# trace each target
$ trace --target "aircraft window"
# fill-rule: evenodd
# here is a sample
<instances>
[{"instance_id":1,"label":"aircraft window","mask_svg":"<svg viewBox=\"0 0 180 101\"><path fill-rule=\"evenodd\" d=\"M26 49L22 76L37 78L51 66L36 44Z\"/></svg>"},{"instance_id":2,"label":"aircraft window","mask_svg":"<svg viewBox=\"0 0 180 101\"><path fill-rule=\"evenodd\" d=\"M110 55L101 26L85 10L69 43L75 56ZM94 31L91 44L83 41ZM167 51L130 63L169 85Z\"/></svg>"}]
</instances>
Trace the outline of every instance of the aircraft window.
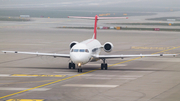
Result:
<instances>
[{"instance_id":1,"label":"aircraft window","mask_svg":"<svg viewBox=\"0 0 180 101\"><path fill-rule=\"evenodd\" d=\"M84 49L80 49L80 52L85 52L85 50Z\"/></svg>"},{"instance_id":2,"label":"aircraft window","mask_svg":"<svg viewBox=\"0 0 180 101\"><path fill-rule=\"evenodd\" d=\"M78 52L78 49L74 49L73 52Z\"/></svg>"},{"instance_id":3,"label":"aircraft window","mask_svg":"<svg viewBox=\"0 0 180 101\"><path fill-rule=\"evenodd\" d=\"M86 49L85 52L89 53L88 49Z\"/></svg>"},{"instance_id":4,"label":"aircraft window","mask_svg":"<svg viewBox=\"0 0 180 101\"><path fill-rule=\"evenodd\" d=\"M85 52L89 53L89 50L87 49L72 49L71 52Z\"/></svg>"}]
</instances>

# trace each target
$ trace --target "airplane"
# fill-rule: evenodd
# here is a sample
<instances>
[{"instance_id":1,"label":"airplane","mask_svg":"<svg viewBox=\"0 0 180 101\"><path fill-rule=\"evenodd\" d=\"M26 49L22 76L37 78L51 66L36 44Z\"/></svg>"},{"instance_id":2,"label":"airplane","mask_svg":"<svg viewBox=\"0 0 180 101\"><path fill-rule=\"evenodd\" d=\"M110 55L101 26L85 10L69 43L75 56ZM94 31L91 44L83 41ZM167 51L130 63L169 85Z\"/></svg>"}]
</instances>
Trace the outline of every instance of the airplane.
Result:
<instances>
[{"instance_id":1,"label":"airplane","mask_svg":"<svg viewBox=\"0 0 180 101\"><path fill-rule=\"evenodd\" d=\"M63 57L61 58L70 58L69 67L70 70L71 68L75 69L77 65L78 69L78 72L82 72L82 70L81 66L86 64L89 62L94 62L100 60L102 60L103 63L101 63L101 70L105 69L106 70L108 69L108 65L105 60L108 59L116 58L120 58L137 57L146 57L151 56L149 57L156 56L174 56L178 54L151 54L127 55L100 55L100 53L102 49L106 52L111 52L113 48L113 44L110 42L106 42L103 46L97 39L97 21L101 19L113 19L126 18L127 20L127 17L100 17L96 15L95 18L93 17L88 17L72 16L68 16L68 18L75 18L90 19L95 19L94 28L94 33L92 38L90 39L85 40L81 42L73 41L71 42L69 46L70 48L70 52L69 54L65 54L49 53L30 52L12 51L3 51L1 52L8 53L15 53L26 54L42 56Z\"/></svg>"}]
</instances>

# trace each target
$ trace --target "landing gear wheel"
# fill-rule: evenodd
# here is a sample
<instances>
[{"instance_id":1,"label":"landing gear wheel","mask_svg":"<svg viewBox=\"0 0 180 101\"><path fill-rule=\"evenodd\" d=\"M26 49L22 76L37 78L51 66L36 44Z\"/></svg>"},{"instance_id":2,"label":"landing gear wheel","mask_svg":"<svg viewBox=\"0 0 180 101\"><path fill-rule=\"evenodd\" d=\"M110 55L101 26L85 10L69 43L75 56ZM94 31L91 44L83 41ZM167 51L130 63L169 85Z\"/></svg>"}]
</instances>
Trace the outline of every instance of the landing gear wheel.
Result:
<instances>
[{"instance_id":1,"label":"landing gear wheel","mask_svg":"<svg viewBox=\"0 0 180 101\"><path fill-rule=\"evenodd\" d=\"M69 65L69 69L73 68L74 70L75 68L75 64L72 62L70 62Z\"/></svg>"},{"instance_id":2,"label":"landing gear wheel","mask_svg":"<svg viewBox=\"0 0 180 101\"><path fill-rule=\"evenodd\" d=\"M70 70L72 65L71 64L73 63L69 63L69 68Z\"/></svg>"},{"instance_id":3,"label":"landing gear wheel","mask_svg":"<svg viewBox=\"0 0 180 101\"><path fill-rule=\"evenodd\" d=\"M78 72L82 72L82 69L80 68L78 68Z\"/></svg>"},{"instance_id":4,"label":"landing gear wheel","mask_svg":"<svg viewBox=\"0 0 180 101\"><path fill-rule=\"evenodd\" d=\"M72 65L73 69L75 69L75 64L73 62Z\"/></svg>"},{"instance_id":5,"label":"landing gear wheel","mask_svg":"<svg viewBox=\"0 0 180 101\"><path fill-rule=\"evenodd\" d=\"M108 68L107 64L104 64L104 65L105 70L109 69Z\"/></svg>"},{"instance_id":6,"label":"landing gear wheel","mask_svg":"<svg viewBox=\"0 0 180 101\"><path fill-rule=\"evenodd\" d=\"M107 63L101 63L101 70L103 70L105 68L106 71L108 69L108 67Z\"/></svg>"},{"instance_id":7,"label":"landing gear wheel","mask_svg":"<svg viewBox=\"0 0 180 101\"><path fill-rule=\"evenodd\" d=\"M102 63L101 65L101 70L103 70L103 66L104 67Z\"/></svg>"}]
</instances>

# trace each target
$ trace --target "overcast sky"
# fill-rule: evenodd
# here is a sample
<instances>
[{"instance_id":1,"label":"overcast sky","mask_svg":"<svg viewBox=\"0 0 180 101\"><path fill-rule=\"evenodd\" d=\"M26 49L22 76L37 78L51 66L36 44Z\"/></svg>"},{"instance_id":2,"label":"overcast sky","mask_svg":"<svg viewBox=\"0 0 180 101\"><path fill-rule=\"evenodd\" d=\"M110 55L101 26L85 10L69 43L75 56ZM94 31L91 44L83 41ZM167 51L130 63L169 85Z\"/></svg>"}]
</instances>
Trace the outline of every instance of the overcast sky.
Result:
<instances>
[{"instance_id":1,"label":"overcast sky","mask_svg":"<svg viewBox=\"0 0 180 101\"><path fill-rule=\"evenodd\" d=\"M99 7L103 6L104 7L115 7L119 6L130 7L173 7L179 8L180 6L180 0L0 0L0 8L32 8L37 7L35 8L42 7L73 7L90 6L95 7L93 6Z\"/></svg>"}]
</instances>

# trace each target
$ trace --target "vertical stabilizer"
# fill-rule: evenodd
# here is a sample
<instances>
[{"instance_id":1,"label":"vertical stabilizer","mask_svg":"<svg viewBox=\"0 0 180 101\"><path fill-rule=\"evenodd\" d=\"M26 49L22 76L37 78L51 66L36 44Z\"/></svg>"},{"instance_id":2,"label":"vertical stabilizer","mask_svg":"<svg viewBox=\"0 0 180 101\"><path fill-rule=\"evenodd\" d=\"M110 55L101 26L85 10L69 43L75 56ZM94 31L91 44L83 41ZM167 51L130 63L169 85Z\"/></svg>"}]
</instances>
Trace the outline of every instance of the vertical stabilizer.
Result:
<instances>
[{"instance_id":1,"label":"vertical stabilizer","mask_svg":"<svg viewBox=\"0 0 180 101\"><path fill-rule=\"evenodd\" d=\"M93 39L96 39L97 37L97 26L98 16L96 14L95 18L94 31Z\"/></svg>"},{"instance_id":2,"label":"vertical stabilizer","mask_svg":"<svg viewBox=\"0 0 180 101\"><path fill-rule=\"evenodd\" d=\"M94 33L92 39L97 39L97 21L99 20L112 19L122 19L123 18L128 19L128 17L98 17L98 15L96 15L95 18L94 31ZM88 17L74 16L68 16L68 18L74 18L87 19L94 19L94 17Z\"/></svg>"}]
</instances>

